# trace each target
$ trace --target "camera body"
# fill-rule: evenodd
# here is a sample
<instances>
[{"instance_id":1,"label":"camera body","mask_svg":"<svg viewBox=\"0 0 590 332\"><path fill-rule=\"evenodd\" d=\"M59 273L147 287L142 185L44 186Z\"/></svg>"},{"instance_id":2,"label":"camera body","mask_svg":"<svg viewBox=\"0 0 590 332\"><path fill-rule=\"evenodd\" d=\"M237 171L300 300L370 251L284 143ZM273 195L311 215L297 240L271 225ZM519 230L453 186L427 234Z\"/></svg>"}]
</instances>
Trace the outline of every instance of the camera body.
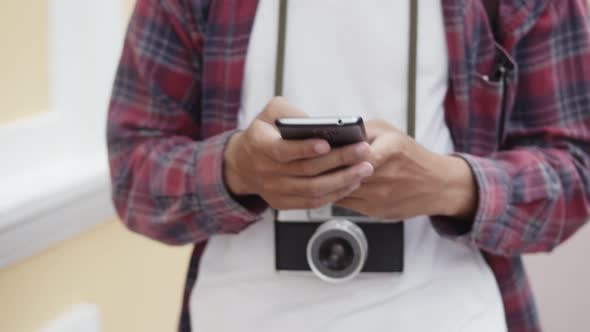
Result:
<instances>
[{"instance_id":1,"label":"camera body","mask_svg":"<svg viewBox=\"0 0 590 332\"><path fill-rule=\"evenodd\" d=\"M330 282L339 282L353 279L359 272L379 272L391 273L403 271L403 256L404 241L403 222L380 220L372 220L361 214L339 207L329 205L318 209L278 211L275 220L275 247L276 269L280 271L312 271L323 280Z\"/></svg>"}]
</instances>

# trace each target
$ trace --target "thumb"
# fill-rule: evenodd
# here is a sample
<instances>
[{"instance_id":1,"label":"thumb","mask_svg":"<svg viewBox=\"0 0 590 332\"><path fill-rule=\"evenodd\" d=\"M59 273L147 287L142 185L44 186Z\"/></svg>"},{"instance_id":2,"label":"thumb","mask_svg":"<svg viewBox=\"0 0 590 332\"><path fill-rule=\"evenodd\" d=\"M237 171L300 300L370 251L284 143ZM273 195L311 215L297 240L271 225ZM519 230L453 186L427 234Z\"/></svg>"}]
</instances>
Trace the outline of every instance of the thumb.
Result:
<instances>
[{"instance_id":1,"label":"thumb","mask_svg":"<svg viewBox=\"0 0 590 332\"><path fill-rule=\"evenodd\" d=\"M385 163L393 156L398 154L402 152L406 143L404 136L398 133L394 132L383 132L376 136L371 144L371 152L370 156L369 161L374 167L376 169L383 165Z\"/></svg>"},{"instance_id":2,"label":"thumb","mask_svg":"<svg viewBox=\"0 0 590 332\"><path fill-rule=\"evenodd\" d=\"M365 126L367 134L367 141L372 142L378 137L388 132L395 131L395 132L399 131L388 123L382 120L370 120L365 122Z\"/></svg>"},{"instance_id":3,"label":"thumb","mask_svg":"<svg viewBox=\"0 0 590 332\"><path fill-rule=\"evenodd\" d=\"M267 123L274 125L276 119L281 118L289 118L304 117L306 118L310 116L301 110L291 105L286 98L282 97L273 97L270 102L266 105L265 109L259 114L257 118Z\"/></svg>"}]
</instances>

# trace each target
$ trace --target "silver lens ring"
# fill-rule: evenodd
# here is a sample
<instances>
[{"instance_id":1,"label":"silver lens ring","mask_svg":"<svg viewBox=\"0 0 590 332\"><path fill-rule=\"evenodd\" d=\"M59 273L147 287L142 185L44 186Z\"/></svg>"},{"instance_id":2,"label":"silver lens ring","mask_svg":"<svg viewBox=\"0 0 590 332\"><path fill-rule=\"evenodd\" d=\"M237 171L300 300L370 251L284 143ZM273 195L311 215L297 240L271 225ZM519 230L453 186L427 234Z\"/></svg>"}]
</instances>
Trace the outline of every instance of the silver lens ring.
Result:
<instances>
[{"instance_id":1,"label":"silver lens ring","mask_svg":"<svg viewBox=\"0 0 590 332\"><path fill-rule=\"evenodd\" d=\"M351 221L344 219L334 219L326 222L319 226L308 242L307 247L307 261L312 271L321 279L327 282L334 283L339 283L351 280L360 273L365 263L368 252L368 245L366 237L364 233L360 227ZM329 255L334 248L342 251L336 262L327 262Z\"/></svg>"}]
</instances>

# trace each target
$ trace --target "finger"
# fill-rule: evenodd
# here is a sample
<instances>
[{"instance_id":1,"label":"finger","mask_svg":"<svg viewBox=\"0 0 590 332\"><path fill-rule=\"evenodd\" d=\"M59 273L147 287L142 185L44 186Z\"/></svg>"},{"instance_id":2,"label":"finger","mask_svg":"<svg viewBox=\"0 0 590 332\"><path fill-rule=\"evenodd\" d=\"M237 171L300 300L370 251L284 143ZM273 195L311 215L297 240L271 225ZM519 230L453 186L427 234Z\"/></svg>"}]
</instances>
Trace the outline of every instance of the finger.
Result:
<instances>
[{"instance_id":1,"label":"finger","mask_svg":"<svg viewBox=\"0 0 590 332\"><path fill-rule=\"evenodd\" d=\"M315 209L333 203L346 197L360 186L358 182L346 187L342 188L336 191L323 196L315 198L311 197L293 196L284 196L276 203L271 203L271 206L276 209L286 210L293 209Z\"/></svg>"},{"instance_id":2,"label":"finger","mask_svg":"<svg viewBox=\"0 0 590 332\"><path fill-rule=\"evenodd\" d=\"M332 151L326 154L316 158L301 160L286 164L282 170L282 173L286 175L299 176L315 176L346 166L352 166L368 159L370 154L370 146L365 142L356 144L332 150Z\"/></svg>"},{"instance_id":3,"label":"finger","mask_svg":"<svg viewBox=\"0 0 590 332\"><path fill-rule=\"evenodd\" d=\"M312 178L287 178L280 184L281 188L284 188L294 195L317 198L350 186L361 181L365 178L370 177L374 170L371 164L367 162L362 163L342 170Z\"/></svg>"},{"instance_id":4,"label":"finger","mask_svg":"<svg viewBox=\"0 0 590 332\"><path fill-rule=\"evenodd\" d=\"M331 147L327 141L320 139L292 140L285 140L281 139L273 142L273 146L270 151L275 161L285 164L291 162L315 158L326 154L331 151Z\"/></svg>"},{"instance_id":5,"label":"finger","mask_svg":"<svg viewBox=\"0 0 590 332\"><path fill-rule=\"evenodd\" d=\"M276 119L286 117L290 118L297 117L309 117L309 115L301 110L291 105L286 98L282 97L273 97L270 102L266 105L265 109L258 115L258 119L259 119L269 124L274 125Z\"/></svg>"},{"instance_id":6,"label":"finger","mask_svg":"<svg viewBox=\"0 0 590 332\"><path fill-rule=\"evenodd\" d=\"M317 157L328 153L331 149L329 144L324 140L318 139L296 140L289 141L283 140L276 128L266 122L260 121L254 121L249 131L251 133L249 137L252 141L253 146L269 158L278 163L286 163L297 160Z\"/></svg>"}]
</instances>

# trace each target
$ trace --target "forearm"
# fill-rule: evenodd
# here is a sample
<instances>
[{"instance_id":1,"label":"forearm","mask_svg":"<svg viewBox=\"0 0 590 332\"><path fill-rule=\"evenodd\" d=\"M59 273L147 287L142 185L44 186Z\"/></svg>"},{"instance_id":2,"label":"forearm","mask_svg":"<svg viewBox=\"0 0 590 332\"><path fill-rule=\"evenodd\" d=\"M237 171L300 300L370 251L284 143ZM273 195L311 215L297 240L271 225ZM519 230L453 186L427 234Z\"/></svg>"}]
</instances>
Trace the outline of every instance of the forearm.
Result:
<instances>
[{"instance_id":1,"label":"forearm","mask_svg":"<svg viewBox=\"0 0 590 332\"><path fill-rule=\"evenodd\" d=\"M476 182L478 203L470 228L461 228L462 233L453 227L456 220L434 217L434 226L444 234L460 236L482 249L496 255L511 256L528 252L549 251L572 235L590 216L590 92L589 67L590 51L590 33L586 1L579 0L548 1L533 25L517 33L508 29L505 33L514 33L506 38L503 45L514 58L516 79L508 88L504 97L513 95L514 102L507 102L504 109L500 110L507 118L502 130L505 134L500 141L500 151L482 156L459 154L469 165ZM486 107L481 103L470 103L476 107ZM483 143L481 139L470 144ZM475 131L470 137L477 137Z\"/></svg>"},{"instance_id":2,"label":"forearm","mask_svg":"<svg viewBox=\"0 0 590 332\"><path fill-rule=\"evenodd\" d=\"M235 201L226 189L222 172L223 153L226 142L233 132L229 132L198 142L186 137L178 136L119 140L112 132L109 141L109 150L113 189L113 197L116 208L122 220L130 229L157 240L171 244L197 243L205 240L214 233L235 233L257 220L258 214L248 210Z\"/></svg>"},{"instance_id":3,"label":"forearm","mask_svg":"<svg viewBox=\"0 0 590 332\"><path fill-rule=\"evenodd\" d=\"M179 15L185 9L179 2L169 2L164 6L158 1L139 1L136 7L126 36L122 54L115 79L108 117L107 137L115 206L124 223L133 230L160 241L172 244L195 243L205 240L212 234L222 232L237 232L255 220L257 216L241 206L226 191L222 173L223 153L227 140L233 133L228 132L209 138L203 137L199 114L201 103L201 68L195 64L202 62L202 40L197 22L189 22L189 15ZM164 48L152 47L155 43L169 46Z\"/></svg>"},{"instance_id":4,"label":"forearm","mask_svg":"<svg viewBox=\"0 0 590 332\"><path fill-rule=\"evenodd\" d=\"M465 223L470 222L475 215L478 203L478 195L477 186L474 175L469 165L464 159L457 156L449 155L442 155L437 157L438 161L435 166L440 190L436 196L428 202L424 202L426 206L436 206L435 211L430 213L431 214L455 218L459 223L459 219Z\"/></svg>"},{"instance_id":5,"label":"forearm","mask_svg":"<svg viewBox=\"0 0 590 332\"><path fill-rule=\"evenodd\" d=\"M452 225L461 222L458 218L433 217L435 227L444 234L461 235L467 240L483 250L494 254L506 256L518 255L529 252L549 251L567 239L586 222L590 215L589 187L590 177L588 165L575 158L566 150L530 148L522 148L517 150L501 152L487 158L477 157L469 155L461 155L468 163L475 183L478 200L474 215L469 219L472 227L466 228L464 224ZM455 226L461 227L466 233L456 232Z\"/></svg>"}]
</instances>

